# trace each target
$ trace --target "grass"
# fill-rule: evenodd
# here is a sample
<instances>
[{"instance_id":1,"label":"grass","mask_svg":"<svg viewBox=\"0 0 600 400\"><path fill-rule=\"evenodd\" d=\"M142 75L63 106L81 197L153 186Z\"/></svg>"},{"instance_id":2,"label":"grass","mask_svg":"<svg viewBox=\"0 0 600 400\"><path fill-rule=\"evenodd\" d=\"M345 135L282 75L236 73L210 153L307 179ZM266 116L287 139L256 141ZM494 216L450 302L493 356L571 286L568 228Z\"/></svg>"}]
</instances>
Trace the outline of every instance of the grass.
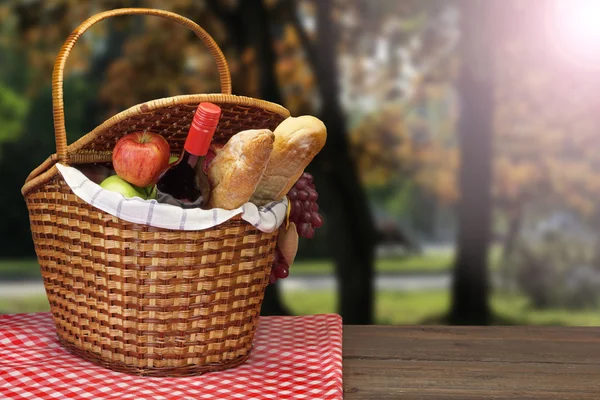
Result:
<instances>
[{"instance_id":1,"label":"grass","mask_svg":"<svg viewBox=\"0 0 600 400\"><path fill-rule=\"evenodd\" d=\"M24 297L8 298L0 298L0 314L7 314L20 313L35 312L48 311L50 310L48 301L45 295L39 296Z\"/></svg>"},{"instance_id":2,"label":"grass","mask_svg":"<svg viewBox=\"0 0 600 400\"><path fill-rule=\"evenodd\" d=\"M416 325L429 318L434 315L439 315L445 312L448 308L449 303L447 294L442 291L400 292L383 291L376 294L376 323L387 325ZM288 302L292 308L294 299Z\"/></svg>"},{"instance_id":3,"label":"grass","mask_svg":"<svg viewBox=\"0 0 600 400\"><path fill-rule=\"evenodd\" d=\"M449 302L447 292L443 291L399 292L384 291L376 294L376 323L391 325L412 325L419 324L428 318L439 315L448 309ZM282 293L285 302L295 315L304 315L320 313L336 313L337 300L334 292L328 291L289 291Z\"/></svg>"},{"instance_id":4,"label":"grass","mask_svg":"<svg viewBox=\"0 0 600 400\"><path fill-rule=\"evenodd\" d=\"M402 292L383 291L376 294L376 323L390 325L417 325L427 323L439 324L444 314L448 311L450 304L449 292L444 290L430 291ZM529 325L580 326L600 326L600 314L597 309L589 310L569 310L565 309L537 310L531 308L527 299L523 296L499 294L494 294L491 298L491 304L495 317L496 324ZM284 300L296 316L317 313L331 313L336 311L336 300L333 292L324 291L312 292L291 291L283 293Z\"/></svg>"},{"instance_id":5,"label":"grass","mask_svg":"<svg viewBox=\"0 0 600 400\"><path fill-rule=\"evenodd\" d=\"M0 281L5 280L10 280L19 279L23 280L32 279L41 279L41 274L39 265L36 258L31 259L14 259L16 260L6 259L0 260Z\"/></svg>"},{"instance_id":6,"label":"grass","mask_svg":"<svg viewBox=\"0 0 600 400\"><path fill-rule=\"evenodd\" d=\"M452 263L453 257L453 253L429 253L431 254L389 258L376 259L375 268L378 273L405 273L409 274L428 273L441 273L449 270ZM292 269L293 275L324 275L333 274L334 268L332 260L299 260L294 262Z\"/></svg>"},{"instance_id":7,"label":"grass","mask_svg":"<svg viewBox=\"0 0 600 400\"><path fill-rule=\"evenodd\" d=\"M419 255L410 255L402 257L388 258L383 258L376 260L375 267L377 273L404 273L409 274L449 272L454 260L454 252L435 251ZM333 274L334 268L332 260L296 260L293 265L292 274L297 275L322 275ZM498 246L492 246L489 257L491 269L497 269L501 260L501 248Z\"/></svg>"},{"instance_id":8,"label":"grass","mask_svg":"<svg viewBox=\"0 0 600 400\"><path fill-rule=\"evenodd\" d=\"M540 325L563 326L600 326L600 313L598 309L575 310L569 309L559 309L537 310L532 308L528 299L522 296L501 295L499 294L491 297L491 302L496 318L504 324L508 323L516 325Z\"/></svg>"}]
</instances>

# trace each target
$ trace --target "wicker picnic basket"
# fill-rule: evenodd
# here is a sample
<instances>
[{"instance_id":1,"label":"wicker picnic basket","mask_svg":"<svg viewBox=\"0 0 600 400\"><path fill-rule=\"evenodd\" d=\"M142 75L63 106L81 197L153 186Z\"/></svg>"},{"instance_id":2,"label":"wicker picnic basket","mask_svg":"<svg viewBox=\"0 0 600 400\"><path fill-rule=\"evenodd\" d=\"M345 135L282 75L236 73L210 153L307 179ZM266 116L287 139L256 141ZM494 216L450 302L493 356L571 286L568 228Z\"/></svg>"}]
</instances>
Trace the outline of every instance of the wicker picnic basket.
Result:
<instances>
[{"instance_id":1,"label":"wicker picnic basket","mask_svg":"<svg viewBox=\"0 0 600 400\"><path fill-rule=\"evenodd\" d=\"M52 84L56 152L30 174L22 189L28 207L34 244L60 342L73 353L111 369L140 375L167 376L191 375L234 367L244 362L249 356L265 289L274 255L277 233L263 233L238 217L215 227L200 231L177 231L128 222L106 213L83 201L74 194L54 165L58 162L67 165L110 162L112 149L118 138L133 131L146 130L161 134L167 139L174 152L181 151L196 107L203 101L213 102L222 108L222 116L213 140L224 142L232 135L244 129L274 128L290 114L280 105L256 99L232 95L229 69L223 54L212 38L194 22L174 13L151 9L118 9L97 14L78 26L64 44L55 62ZM171 20L192 30L205 44L215 60L219 71L222 93L187 95L160 99L137 105L112 117L73 144L67 146L64 118L63 89L63 72L68 55L78 39L89 27L106 18L134 14L151 15Z\"/></svg>"}]
</instances>

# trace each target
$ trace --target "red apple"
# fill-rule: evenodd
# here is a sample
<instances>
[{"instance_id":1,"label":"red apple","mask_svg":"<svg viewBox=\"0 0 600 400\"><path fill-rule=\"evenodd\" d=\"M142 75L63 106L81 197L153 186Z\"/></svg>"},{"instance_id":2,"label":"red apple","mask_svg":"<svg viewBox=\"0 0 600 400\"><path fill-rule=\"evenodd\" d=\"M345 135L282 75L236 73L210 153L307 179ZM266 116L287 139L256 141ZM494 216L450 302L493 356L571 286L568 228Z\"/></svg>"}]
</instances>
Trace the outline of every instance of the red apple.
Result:
<instances>
[{"instance_id":1,"label":"red apple","mask_svg":"<svg viewBox=\"0 0 600 400\"><path fill-rule=\"evenodd\" d=\"M118 176L130 183L139 187L145 187L156 184L161 174L169 167L170 147L167 141L160 135L149 132L136 132L124 136L118 140L113 151L112 159L114 169Z\"/></svg>"}]
</instances>

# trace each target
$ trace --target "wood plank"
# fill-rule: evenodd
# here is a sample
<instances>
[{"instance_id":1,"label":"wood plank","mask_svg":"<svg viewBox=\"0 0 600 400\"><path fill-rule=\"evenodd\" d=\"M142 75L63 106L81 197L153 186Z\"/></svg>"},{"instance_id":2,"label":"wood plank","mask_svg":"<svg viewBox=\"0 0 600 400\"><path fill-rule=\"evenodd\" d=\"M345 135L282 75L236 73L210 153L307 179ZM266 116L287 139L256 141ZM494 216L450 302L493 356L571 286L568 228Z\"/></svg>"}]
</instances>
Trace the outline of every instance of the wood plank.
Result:
<instances>
[{"instance_id":1,"label":"wood plank","mask_svg":"<svg viewBox=\"0 0 600 400\"><path fill-rule=\"evenodd\" d=\"M345 399L503 399L570 399L577 400L592 399L597 400L600 396L600 366L592 365L567 366L556 364L509 364L498 362L481 363L471 362L445 362L349 359L344 361L344 377Z\"/></svg>"},{"instance_id":2,"label":"wood plank","mask_svg":"<svg viewBox=\"0 0 600 400\"><path fill-rule=\"evenodd\" d=\"M435 360L472 361L533 362L588 364L600 364L600 329L594 328L507 327L412 327L344 326L344 357L368 357L383 358L388 357L406 360Z\"/></svg>"},{"instance_id":3,"label":"wood plank","mask_svg":"<svg viewBox=\"0 0 600 400\"><path fill-rule=\"evenodd\" d=\"M345 399L513 399L517 398L538 399L575 399L580 400L600 398L600 330L595 328L503 327L416 327L344 326L344 377Z\"/></svg>"}]
</instances>

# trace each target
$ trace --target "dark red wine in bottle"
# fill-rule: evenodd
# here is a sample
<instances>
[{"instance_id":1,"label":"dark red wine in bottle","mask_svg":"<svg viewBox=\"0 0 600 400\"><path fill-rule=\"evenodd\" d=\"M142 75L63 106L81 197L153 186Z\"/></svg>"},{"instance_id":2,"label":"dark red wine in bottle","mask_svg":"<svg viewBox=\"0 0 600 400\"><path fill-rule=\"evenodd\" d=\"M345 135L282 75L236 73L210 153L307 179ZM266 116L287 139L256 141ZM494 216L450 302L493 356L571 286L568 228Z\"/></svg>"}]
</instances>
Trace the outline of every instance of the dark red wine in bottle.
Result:
<instances>
[{"instance_id":1,"label":"dark red wine in bottle","mask_svg":"<svg viewBox=\"0 0 600 400\"><path fill-rule=\"evenodd\" d=\"M184 147L184 152L179 163L168 170L157 183L157 187L161 192L169 194L179 200L187 202L195 202L201 195L205 197L209 195L208 181L201 167L203 158L207 153L218 124L221 113L221 108L212 103L204 102L199 104L194 116Z\"/></svg>"}]
</instances>

